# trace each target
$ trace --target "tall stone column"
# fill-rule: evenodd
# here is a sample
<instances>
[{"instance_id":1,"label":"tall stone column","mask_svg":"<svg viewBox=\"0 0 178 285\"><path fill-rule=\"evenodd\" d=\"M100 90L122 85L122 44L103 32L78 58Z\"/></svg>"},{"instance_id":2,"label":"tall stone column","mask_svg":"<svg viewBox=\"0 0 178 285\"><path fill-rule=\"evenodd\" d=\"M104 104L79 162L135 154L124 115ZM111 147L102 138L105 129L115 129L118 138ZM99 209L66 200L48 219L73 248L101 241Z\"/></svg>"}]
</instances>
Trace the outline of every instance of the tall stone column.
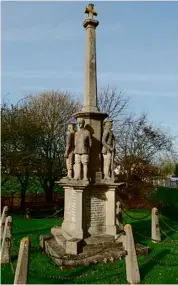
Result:
<instances>
[{"instance_id":1,"label":"tall stone column","mask_svg":"<svg viewBox=\"0 0 178 285\"><path fill-rule=\"evenodd\" d=\"M85 112L98 112L97 101L97 81L96 60L96 34L95 30L99 23L99 21L93 19L93 15L97 16L97 12L93 10L94 5L93 4L89 4L84 13L88 13L88 18L84 21L83 25L86 30L86 51L85 70L84 91L84 102L82 111Z\"/></svg>"},{"instance_id":2,"label":"tall stone column","mask_svg":"<svg viewBox=\"0 0 178 285\"><path fill-rule=\"evenodd\" d=\"M73 115L75 119L80 118L85 119L85 128L89 130L92 136L92 146L90 158L89 169L89 176L93 182L100 181L102 180L102 160L101 153L102 145L101 141L102 139L103 125L103 121L108 115L99 111L97 104L97 81L96 58L96 27L98 26L99 22L92 17L97 16L98 12L93 9L94 5L90 3L84 12L88 14L88 18L84 21L83 25L86 30L86 51L85 66L84 89L84 101L82 111L77 113Z\"/></svg>"}]
</instances>

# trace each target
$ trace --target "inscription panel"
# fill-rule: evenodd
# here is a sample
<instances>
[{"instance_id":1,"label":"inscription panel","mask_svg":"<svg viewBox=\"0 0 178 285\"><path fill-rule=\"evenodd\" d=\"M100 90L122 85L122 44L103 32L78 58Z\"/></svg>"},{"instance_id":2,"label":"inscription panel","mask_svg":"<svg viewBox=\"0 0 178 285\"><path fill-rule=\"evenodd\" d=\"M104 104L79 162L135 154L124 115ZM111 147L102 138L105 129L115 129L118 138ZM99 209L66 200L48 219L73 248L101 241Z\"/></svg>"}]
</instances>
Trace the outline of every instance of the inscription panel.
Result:
<instances>
[{"instance_id":1,"label":"inscription panel","mask_svg":"<svg viewBox=\"0 0 178 285\"><path fill-rule=\"evenodd\" d=\"M96 229L96 231L100 231L103 232L103 228L105 227L106 223L106 197L105 193L102 193L101 190L92 189L92 190L85 194L84 205L84 220L83 220L85 229L86 228L88 228L92 227Z\"/></svg>"}]
</instances>

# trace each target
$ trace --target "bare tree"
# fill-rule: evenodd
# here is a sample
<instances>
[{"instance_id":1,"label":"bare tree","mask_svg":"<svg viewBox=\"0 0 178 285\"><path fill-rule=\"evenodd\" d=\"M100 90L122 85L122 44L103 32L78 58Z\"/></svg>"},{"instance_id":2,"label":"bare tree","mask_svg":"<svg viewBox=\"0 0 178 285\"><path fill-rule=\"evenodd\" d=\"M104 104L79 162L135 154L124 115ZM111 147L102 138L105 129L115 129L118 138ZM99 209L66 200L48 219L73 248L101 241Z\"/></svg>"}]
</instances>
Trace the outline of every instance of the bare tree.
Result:
<instances>
[{"instance_id":1,"label":"bare tree","mask_svg":"<svg viewBox=\"0 0 178 285\"><path fill-rule=\"evenodd\" d=\"M72 119L73 114L81 109L81 105L77 100L73 100L68 92L53 91L49 92L44 92L36 96L27 96L28 108L30 112L35 120L39 124L41 131L41 135L39 144L36 149L35 157L36 159L35 163L35 167L36 175L39 177L41 185L45 192L46 201L51 201L54 188L55 184L55 181L63 176L66 168L64 156L66 140L66 129L68 121Z\"/></svg>"},{"instance_id":2,"label":"bare tree","mask_svg":"<svg viewBox=\"0 0 178 285\"><path fill-rule=\"evenodd\" d=\"M103 112L108 114L109 118L112 119L114 124L115 124L122 121L127 114L128 116L128 110L129 98L124 97L122 91L120 91L118 92L116 87L114 86L110 87L109 85L105 88L101 88L98 93L98 102L99 110Z\"/></svg>"},{"instance_id":3,"label":"bare tree","mask_svg":"<svg viewBox=\"0 0 178 285\"><path fill-rule=\"evenodd\" d=\"M1 109L1 124L2 128L1 135L1 149L2 169L2 173L6 180L7 180L9 176L16 176L21 186L21 199L20 208L22 209L24 205L27 188L29 183L29 179L32 174L33 166L34 154L39 141L39 133L40 131L38 127L25 106L21 106L19 107L11 105L11 106L4 104Z\"/></svg>"},{"instance_id":4,"label":"bare tree","mask_svg":"<svg viewBox=\"0 0 178 285\"><path fill-rule=\"evenodd\" d=\"M116 159L117 163L121 166L121 171L125 176L126 181L128 182L127 187L131 181L133 186L134 181L144 182L149 181L159 174L157 164L159 158L162 152L172 154L170 153L174 153L173 137L169 135L161 129L156 127L148 122L147 115L143 113L139 118L135 119L132 115L128 118L125 121L119 128L117 131L116 138L117 155Z\"/></svg>"}]
</instances>

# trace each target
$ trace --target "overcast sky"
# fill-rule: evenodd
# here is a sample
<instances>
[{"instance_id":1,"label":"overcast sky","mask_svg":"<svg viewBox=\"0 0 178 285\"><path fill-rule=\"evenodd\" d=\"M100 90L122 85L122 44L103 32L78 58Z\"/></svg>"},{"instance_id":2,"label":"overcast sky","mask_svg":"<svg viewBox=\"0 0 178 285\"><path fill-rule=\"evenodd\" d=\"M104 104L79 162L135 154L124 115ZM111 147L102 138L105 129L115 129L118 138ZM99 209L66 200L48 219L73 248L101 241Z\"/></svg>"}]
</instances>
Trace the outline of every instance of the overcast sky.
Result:
<instances>
[{"instance_id":1,"label":"overcast sky","mask_svg":"<svg viewBox=\"0 0 178 285\"><path fill-rule=\"evenodd\" d=\"M98 87L104 87L108 84L117 86L118 90L122 90L125 95L131 97L130 109L139 115L144 111L148 113L149 119L159 125L167 128L174 134L178 134L178 34L177 30L178 24L178 2L105 2L93 1L99 13L97 18L100 23L97 29L97 59ZM46 90L57 89L68 90L82 98L84 84L85 30L82 25L85 18L84 9L89 2L7 2L3 1L1 9L2 15L2 97L9 93L8 97L14 104L27 93L34 93Z\"/></svg>"}]
</instances>

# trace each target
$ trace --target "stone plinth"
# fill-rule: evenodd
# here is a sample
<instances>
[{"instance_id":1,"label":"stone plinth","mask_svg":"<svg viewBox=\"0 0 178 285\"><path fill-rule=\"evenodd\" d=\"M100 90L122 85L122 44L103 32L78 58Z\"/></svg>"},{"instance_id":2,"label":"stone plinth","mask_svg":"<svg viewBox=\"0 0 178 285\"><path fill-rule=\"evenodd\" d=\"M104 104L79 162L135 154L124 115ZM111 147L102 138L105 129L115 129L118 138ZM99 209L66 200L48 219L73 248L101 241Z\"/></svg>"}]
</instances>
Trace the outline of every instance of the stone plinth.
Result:
<instances>
[{"instance_id":1,"label":"stone plinth","mask_svg":"<svg viewBox=\"0 0 178 285\"><path fill-rule=\"evenodd\" d=\"M51 229L52 239L52 245L58 244L59 247L67 254L77 255L83 252L88 248L95 245L112 243L116 240L121 243L122 241L122 235L118 239L118 235L121 231L116 225L116 210L115 191L121 183L110 182L109 184L103 183L97 183L91 184L73 180L66 181L64 179L55 183L63 186L65 190L64 220L61 227L55 227Z\"/></svg>"},{"instance_id":2,"label":"stone plinth","mask_svg":"<svg viewBox=\"0 0 178 285\"><path fill-rule=\"evenodd\" d=\"M70 238L83 239L93 235L103 234L115 236L117 234L116 223L116 207L115 192L118 187L121 183L112 183L108 184L102 183L95 183L91 185L78 182L70 181L65 183L59 183L64 187L65 191L65 201L64 220L62 225L62 229Z\"/></svg>"}]
</instances>

